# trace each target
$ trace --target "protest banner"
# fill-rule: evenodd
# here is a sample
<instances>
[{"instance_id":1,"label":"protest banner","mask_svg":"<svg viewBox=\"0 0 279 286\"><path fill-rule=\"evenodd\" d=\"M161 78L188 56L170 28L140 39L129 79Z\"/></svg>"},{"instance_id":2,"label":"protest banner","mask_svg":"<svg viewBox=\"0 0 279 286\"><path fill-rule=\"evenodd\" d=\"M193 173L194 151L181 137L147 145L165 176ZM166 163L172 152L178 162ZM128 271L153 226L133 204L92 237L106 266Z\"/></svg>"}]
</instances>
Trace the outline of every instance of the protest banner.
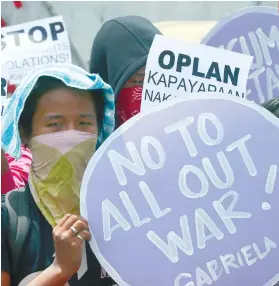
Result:
<instances>
[{"instance_id":1,"label":"protest banner","mask_svg":"<svg viewBox=\"0 0 279 286\"><path fill-rule=\"evenodd\" d=\"M249 71L252 61L252 57L232 52L222 50L198 44L188 44L181 40L171 39L164 37L160 35L156 35L152 44L147 61L142 97L141 108L141 112L171 98L182 95L201 92L217 92L245 98L246 86Z\"/></svg>"},{"instance_id":2,"label":"protest banner","mask_svg":"<svg viewBox=\"0 0 279 286\"><path fill-rule=\"evenodd\" d=\"M254 57L253 63L251 67L247 84L247 99L255 102L261 104L268 100L279 96L279 14L276 8L269 7L250 7L235 12L229 15L216 24L201 42L204 44L250 55Z\"/></svg>"},{"instance_id":3,"label":"protest banner","mask_svg":"<svg viewBox=\"0 0 279 286\"><path fill-rule=\"evenodd\" d=\"M194 286L209 285L224 286L247 285L260 286L264 285L273 286L279 279L278 259L279 255L279 229L277 225L279 214L279 156L277 156L279 143L279 119L262 107L246 100L212 93L176 98L135 116L115 131L96 152L89 163L84 176L81 189L81 214L88 220L92 236L90 245L96 256L106 270L119 285L145 286Z\"/></svg>"},{"instance_id":4,"label":"protest banner","mask_svg":"<svg viewBox=\"0 0 279 286\"><path fill-rule=\"evenodd\" d=\"M4 109L7 104L8 99L7 96L7 89L8 85L9 75L8 71L5 65L1 65L1 116L3 115Z\"/></svg>"},{"instance_id":5,"label":"protest banner","mask_svg":"<svg viewBox=\"0 0 279 286\"><path fill-rule=\"evenodd\" d=\"M70 45L67 30L64 22L62 16L58 16L49 18L7 27L1 29L1 50L2 64L5 64L9 70L11 84L19 84L25 75L36 66L58 63L71 63L71 56Z\"/></svg>"}]
</instances>

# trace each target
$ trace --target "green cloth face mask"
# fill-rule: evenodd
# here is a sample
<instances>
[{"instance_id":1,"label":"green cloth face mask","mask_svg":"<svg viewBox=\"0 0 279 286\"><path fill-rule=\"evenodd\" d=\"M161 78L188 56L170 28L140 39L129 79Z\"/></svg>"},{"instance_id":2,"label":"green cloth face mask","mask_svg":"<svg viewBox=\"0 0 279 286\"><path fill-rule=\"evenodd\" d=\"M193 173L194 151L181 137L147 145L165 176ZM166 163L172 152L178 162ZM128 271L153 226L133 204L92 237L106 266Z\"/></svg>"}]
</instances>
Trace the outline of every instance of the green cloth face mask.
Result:
<instances>
[{"instance_id":1,"label":"green cloth face mask","mask_svg":"<svg viewBox=\"0 0 279 286\"><path fill-rule=\"evenodd\" d=\"M54 227L60 219L61 219L67 214L80 214L80 188L84 172L90 159L93 155L96 149L97 135L73 130L66 131L46 134L37 136L32 138L30 144L30 148L32 153L33 159L29 177L29 183L32 195L38 207L48 222Z\"/></svg>"}]
</instances>

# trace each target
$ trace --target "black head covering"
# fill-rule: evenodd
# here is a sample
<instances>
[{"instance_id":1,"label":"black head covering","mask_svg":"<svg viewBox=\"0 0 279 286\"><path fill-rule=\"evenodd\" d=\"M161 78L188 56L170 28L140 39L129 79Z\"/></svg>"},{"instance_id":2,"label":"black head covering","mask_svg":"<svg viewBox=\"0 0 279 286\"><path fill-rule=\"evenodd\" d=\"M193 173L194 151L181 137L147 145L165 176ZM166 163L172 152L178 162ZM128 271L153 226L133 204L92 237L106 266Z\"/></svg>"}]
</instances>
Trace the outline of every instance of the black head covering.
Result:
<instances>
[{"instance_id":1,"label":"black head covering","mask_svg":"<svg viewBox=\"0 0 279 286\"><path fill-rule=\"evenodd\" d=\"M104 81L111 85L117 96L122 87L131 76L138 70L146 64L147 57L155 35L162 33L148 20L138 16L126 16L111 20L105 23L95 37L91 53L90 64L89 69L91 73L98 73Z\"/></svg>"}]
</instances>

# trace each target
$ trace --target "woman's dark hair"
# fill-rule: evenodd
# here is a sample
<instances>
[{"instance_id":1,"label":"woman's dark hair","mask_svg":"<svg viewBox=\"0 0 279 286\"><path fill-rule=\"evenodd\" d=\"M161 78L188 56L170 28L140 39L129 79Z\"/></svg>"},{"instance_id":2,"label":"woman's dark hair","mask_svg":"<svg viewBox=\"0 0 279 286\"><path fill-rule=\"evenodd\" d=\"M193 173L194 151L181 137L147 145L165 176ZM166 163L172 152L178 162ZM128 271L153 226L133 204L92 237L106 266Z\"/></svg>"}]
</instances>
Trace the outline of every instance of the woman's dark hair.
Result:
<instances>
[{"instance_id":1,"label":"woman's dark hair","mask_svg":"<svg viewBox=\"0 0 279 286\"><path fill-rule=\"evenodd\" d=\"M268 101L263 104L261 105L272 113L279 118L279 98L274 98Z\"/></svg>"},{"instance_id":2,"label":"woman's dark hair","mask_svg":"<svg viewBox=\"0 0 279 286\"><path fill-rule=\"evenodd\" d=\"M67 88L75 90L80 91L79 89L72 88L65 85L61 80L52 77L44 76L39 78L36 84L27 99L19 121L19 129L23 131L25 136L30 137L32 133L32 123L33 117L36 111L38 102L41 97L48 92L61 88ZM100 128L103 117L104 111L104 98L102 94L102 90L93 90L88 92L92 93L92 99L95 103L97 115L97 121Z\"/></svg>"}]
</instances>

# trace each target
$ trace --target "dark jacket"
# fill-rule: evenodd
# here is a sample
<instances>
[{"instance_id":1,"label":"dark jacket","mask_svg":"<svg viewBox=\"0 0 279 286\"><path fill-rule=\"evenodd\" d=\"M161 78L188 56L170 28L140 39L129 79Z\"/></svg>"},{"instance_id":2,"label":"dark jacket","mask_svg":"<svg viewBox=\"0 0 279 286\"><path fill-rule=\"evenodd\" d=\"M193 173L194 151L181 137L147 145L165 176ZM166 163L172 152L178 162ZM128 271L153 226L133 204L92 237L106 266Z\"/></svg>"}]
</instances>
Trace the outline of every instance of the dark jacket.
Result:
<instances>
[{"instance_id":1,"label":"dark jacket","mask_svg":"<svg viewBox=\"0 0 279 286\"><path fill-rule=\"evenodd\" d=\"M111 85L117 96L122 87L129 78L139 69L145 65L151 45L156 34L161 34L160 32L151 22L144 18L137 16L126 16L111 20L105 23L95 37L91 53L90 64L89 69L91 73L98 73L104 81Z\"/></svg>"}]
</instances>

